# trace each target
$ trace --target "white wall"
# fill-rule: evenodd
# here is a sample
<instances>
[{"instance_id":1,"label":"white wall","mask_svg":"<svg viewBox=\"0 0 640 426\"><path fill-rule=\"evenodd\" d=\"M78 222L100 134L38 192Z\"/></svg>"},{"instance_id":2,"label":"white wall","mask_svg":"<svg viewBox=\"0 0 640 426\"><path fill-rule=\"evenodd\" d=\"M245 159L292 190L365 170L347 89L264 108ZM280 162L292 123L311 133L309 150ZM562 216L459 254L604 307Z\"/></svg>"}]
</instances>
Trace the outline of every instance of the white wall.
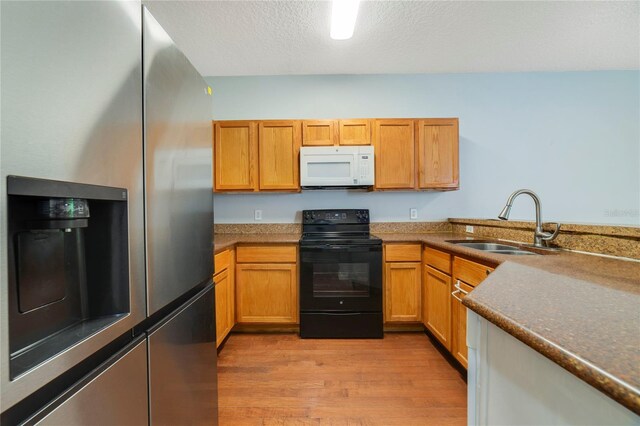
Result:
<instances>
[{"instance_id":1,"label":"white wall","mask_svg":"<svg viewBox=\"0 0 640 426\"><path fill-rule=\"evenodd\" d=\"M236 195L219 194L214 197L215 223L253 223L253 209L262 209L264 223L300 221L299 211L304 208L370 208L373 221L408 221L410 208L419 208L419 220L436 220L452 217L495 218L514 189L528 187L542 196L544 220L551 221L640 225L640 71L602 71L598 72L407 75L352 75L241 77L207 77L214 92L214 119L341 118L376 117L460 117L460 169L461 189L455 192L433 193L400 192L386 193L365 193L338 191L294 194ZM511 219L534 219L533 203L524 196L514 204Z\"/></svg>"}]
</instances>

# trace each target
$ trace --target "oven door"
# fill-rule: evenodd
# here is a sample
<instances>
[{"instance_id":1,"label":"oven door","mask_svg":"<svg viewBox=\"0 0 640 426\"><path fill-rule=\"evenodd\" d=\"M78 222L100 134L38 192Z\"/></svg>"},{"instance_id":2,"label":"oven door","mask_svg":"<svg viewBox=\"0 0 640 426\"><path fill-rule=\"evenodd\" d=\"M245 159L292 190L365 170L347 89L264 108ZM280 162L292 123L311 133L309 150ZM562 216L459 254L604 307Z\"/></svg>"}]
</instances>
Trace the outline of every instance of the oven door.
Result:
<instances>
[{"instance_id":1,"label":"oven door","mask_svg":"<svg viewBox=\"0 0 640 426\"><path fill-rule=\"evenodd\" d=\"M301 312L382 312L382 245L349 245L319 244L317 245L302 245L300 249L300 304Z\"/></svg>"}]
</instances>

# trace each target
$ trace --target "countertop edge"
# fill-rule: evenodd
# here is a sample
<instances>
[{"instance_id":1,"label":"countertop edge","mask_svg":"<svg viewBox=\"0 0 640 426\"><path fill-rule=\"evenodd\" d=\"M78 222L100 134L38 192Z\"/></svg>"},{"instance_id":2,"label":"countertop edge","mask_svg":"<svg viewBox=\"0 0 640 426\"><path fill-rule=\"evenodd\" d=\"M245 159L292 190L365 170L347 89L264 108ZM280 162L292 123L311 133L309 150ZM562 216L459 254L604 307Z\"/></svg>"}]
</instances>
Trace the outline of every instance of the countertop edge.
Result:
<instances>
[{"instance_id":1,"label":"countertop edge","mask_svg":"<svg viewBox=\"0 0 640 426\"><path fill-rule=\"evenodd\" d=\"M627 383L618 379L582 358L562 348L531 330L520 325L513 320L499 313L493 309L466 296L461 303L465 306L548 359L571 373L575 376L597 389L612 399L640 416L640 391Z\"/></svg>"},{"instance_id":2,"label":"countertop edge","mask_svg":"<svg viewBox=\"0 0 640 426\"><path fill-rule=\"evenodd\" d=\"M276 234L263 233L258 239L255 234L214 234L213 249L214 255L238 245L239 244L257 245L272 244L299 244L300 234L294 233L288 234ZM269 237L276 237L270 241ZM224 242L219 242L221 240Z\"/></svg>"}]
</instances>

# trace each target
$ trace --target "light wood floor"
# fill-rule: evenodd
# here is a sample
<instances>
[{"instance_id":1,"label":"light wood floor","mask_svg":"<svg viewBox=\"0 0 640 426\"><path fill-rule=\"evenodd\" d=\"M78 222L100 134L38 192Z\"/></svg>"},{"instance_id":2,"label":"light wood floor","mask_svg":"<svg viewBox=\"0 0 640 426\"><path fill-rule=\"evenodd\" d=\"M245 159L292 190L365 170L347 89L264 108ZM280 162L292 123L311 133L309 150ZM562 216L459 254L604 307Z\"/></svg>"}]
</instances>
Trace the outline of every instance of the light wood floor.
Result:
<instances>
[{"instance_id":1,"label":"light wood floor","mask_svg":"<svg viewBox=\"0 0 640 426\"><path fill-rule=\"evenodd\" d=\"M236 425L450 425L464 425L466 421L466 384L458 371L451 367L423 333L387 333L383 340L315 340L301 339L295 334L232 334L218 356L219 388L219 422L221 426Z\"/></svg>"}]
</instances>

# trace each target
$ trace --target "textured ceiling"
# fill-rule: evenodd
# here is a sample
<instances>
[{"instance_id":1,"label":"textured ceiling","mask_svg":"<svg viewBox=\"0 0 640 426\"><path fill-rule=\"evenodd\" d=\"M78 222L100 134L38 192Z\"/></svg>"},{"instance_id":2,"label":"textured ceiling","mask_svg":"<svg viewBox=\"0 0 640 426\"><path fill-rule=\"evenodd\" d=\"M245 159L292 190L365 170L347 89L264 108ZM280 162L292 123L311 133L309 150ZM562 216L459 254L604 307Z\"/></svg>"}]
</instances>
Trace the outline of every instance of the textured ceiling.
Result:
<instances>
[{"instance_id":1,"label":"textured ceiling","mask_svg":"<svg viewBox=\"0 0 640 426\"><path fill-rule=\"evenodd\" d=\"M144 2L156 18L204 76L314 74L442 73L449 72L548 71L622 69L640 69L640 1L559 2L499 1L365 1L361 3L353 39L337 42L329 37L331 3L327 1L167 1L151 0Z\"/></svg>"}]
</instances>

